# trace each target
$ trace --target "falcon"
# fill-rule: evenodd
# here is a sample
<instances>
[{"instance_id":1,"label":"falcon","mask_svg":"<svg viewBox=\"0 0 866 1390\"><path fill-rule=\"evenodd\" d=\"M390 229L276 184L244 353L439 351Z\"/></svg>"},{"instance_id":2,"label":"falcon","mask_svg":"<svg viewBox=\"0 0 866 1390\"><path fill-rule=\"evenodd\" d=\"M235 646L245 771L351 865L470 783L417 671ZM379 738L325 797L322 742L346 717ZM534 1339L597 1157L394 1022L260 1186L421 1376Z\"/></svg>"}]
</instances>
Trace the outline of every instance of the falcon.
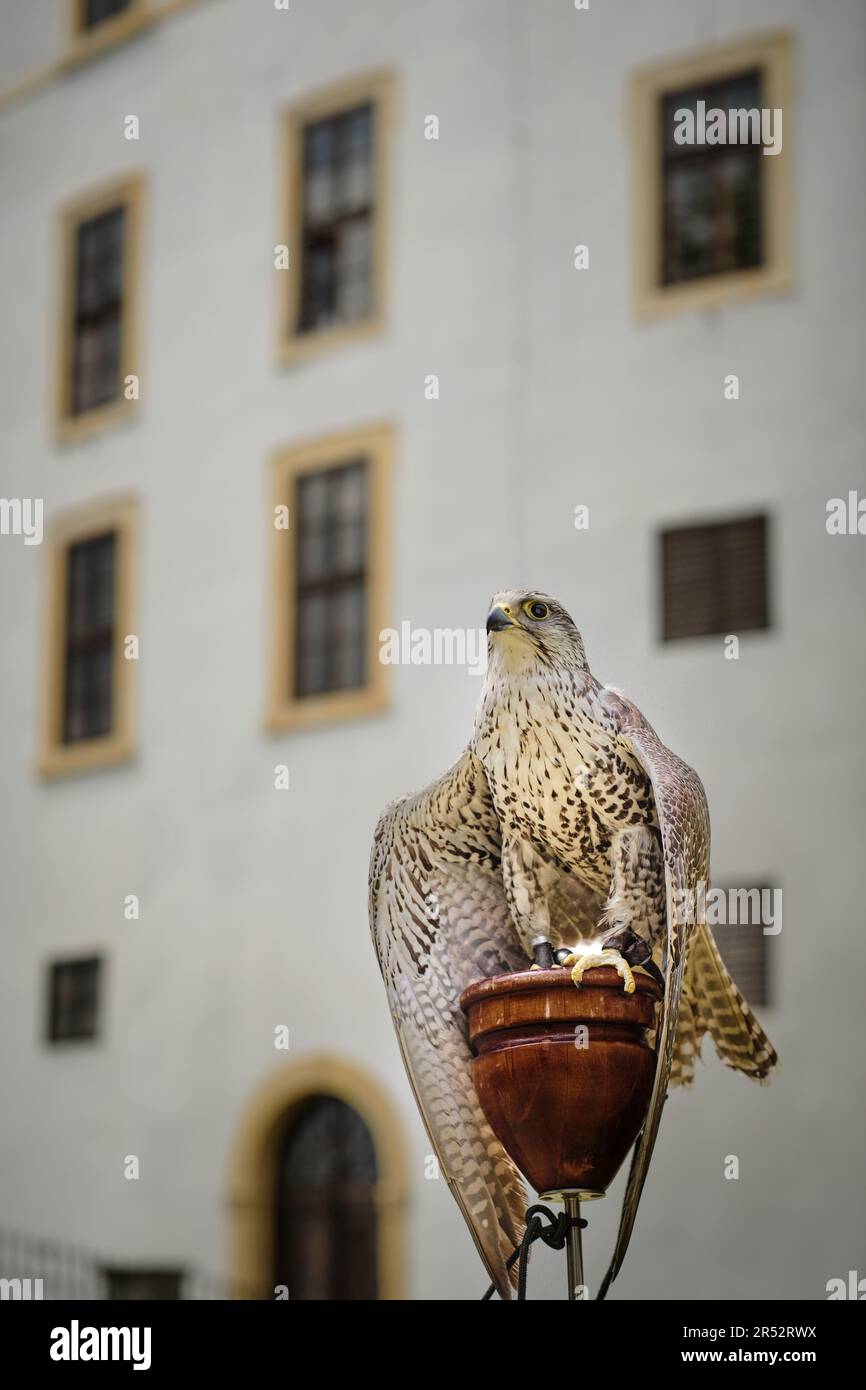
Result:
<instances>
[{"instance_id":1,"label":"falcon","mask_svg":"<svg viewBox=\"0 0 866 1390\"><path fill-rule=\"evenodd\" d=\"M472 1079L472 1057L459 996L476 979L527 968L539 936L570 953L565 959L577 987L588 966L614 964L626 990L634 990L634 968L664 975L664 993L656 1035L657 1068L647 1115L634 1148L613 1256L597 1297L603 1298L621 1266L632 1231L669 1084L690 1085L704 1034L709 1033L724 1064L763 1081L777 1064L776 1054L720 958L706 921L710 836L706 794L696 773L664 745L634 703L592 677L579 631L564 607L542 592L503 591L494 596L487 620L488 665L469 745L451 769L424 790L391 803L382 814L375 833L370 870L370 927L409 1081L439 1163L501 1298L510 1299L514 1274L505 1264L522 1238L526 1195L523 1179L483 1117Z\"/></svg>"}]
</instances>

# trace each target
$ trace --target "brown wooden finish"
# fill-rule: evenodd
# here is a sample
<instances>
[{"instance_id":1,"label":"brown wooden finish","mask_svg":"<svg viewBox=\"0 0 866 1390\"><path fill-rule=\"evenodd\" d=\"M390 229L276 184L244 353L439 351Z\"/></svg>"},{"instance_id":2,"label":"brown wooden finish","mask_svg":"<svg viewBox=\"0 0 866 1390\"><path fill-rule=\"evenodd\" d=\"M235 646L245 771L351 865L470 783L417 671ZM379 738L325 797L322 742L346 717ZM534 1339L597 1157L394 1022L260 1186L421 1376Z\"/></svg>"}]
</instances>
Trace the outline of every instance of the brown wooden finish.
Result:
<instances>
[{"instance_id":1,"label":"brown wooden finish","mask_svg":"<svg viewBox=\"0 0 866 1390\"><path fill-rule=\"evenodd\" d=\"M647 1040L647 1030L656 1027L656 1003L662 995L657 983L635 971L635 993L627 996L618 973L608 966L587 970L582 987L574 986L569 968L518 972L476 982L464 992L459 1003L468 1017L475 1087L489 1124L523 1174L539 1194L574 1189L602 1194L617 1173L643 1122L655 1072L656 1055ZM574 1029L582 1023L588 1028L588 1045L580 1047Z\"/></svg>"}]
</instances>

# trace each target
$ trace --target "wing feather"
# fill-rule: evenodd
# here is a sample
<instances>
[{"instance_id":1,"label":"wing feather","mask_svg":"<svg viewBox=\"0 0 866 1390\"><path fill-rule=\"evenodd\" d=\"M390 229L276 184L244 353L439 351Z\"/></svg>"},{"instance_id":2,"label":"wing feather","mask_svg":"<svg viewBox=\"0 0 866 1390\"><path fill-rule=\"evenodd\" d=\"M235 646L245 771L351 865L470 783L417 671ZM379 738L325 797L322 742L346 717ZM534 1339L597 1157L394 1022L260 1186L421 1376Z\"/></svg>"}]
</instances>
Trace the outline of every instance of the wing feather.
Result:
<instances>
[{"instance_id":1,"label":"wing feather","mask_svg":"<svg viewBox=\"0 0 866 1390\"><path fill-rule=\"evenodd\" d=\"M472 1060L465 1019L458 1002L463 989L477 979L527 966L513 925L502 882L499 827L480 761L468 750L448 773L424 791L389 806L376 829L370 872L370 917L371 929L406 1070L442 1172L460 1206L485 1265L503 1298L512 1295L505 1260L522 1237L526 1194L523 1181L484 1118L472 1080Z\"/></svg>"},{"instance_id":2,"label":"wing feather","mask_svg":"<svg viewBox=\"0 0 866 1390\"><path fill-rule=\"evenodd\" d=\"M687 930L683 912L676 909L687 900L698 905L704 897L696 892L699 881L709 882L710 827L706 796L698 775L663 744L638 709L629 700L613 692L605 692L602 703L613 713L619 735L624 738L651 780L662 841L665 868L667 929L665 959L665 993L656 1043L657 1057L656 1073L646 1119L636 1142L626 1188L614 1252L597 1297L602 1300L621 1267L631 1237L666 1098L675 1047L687 952Z\"/></svg>"}]
</instances>

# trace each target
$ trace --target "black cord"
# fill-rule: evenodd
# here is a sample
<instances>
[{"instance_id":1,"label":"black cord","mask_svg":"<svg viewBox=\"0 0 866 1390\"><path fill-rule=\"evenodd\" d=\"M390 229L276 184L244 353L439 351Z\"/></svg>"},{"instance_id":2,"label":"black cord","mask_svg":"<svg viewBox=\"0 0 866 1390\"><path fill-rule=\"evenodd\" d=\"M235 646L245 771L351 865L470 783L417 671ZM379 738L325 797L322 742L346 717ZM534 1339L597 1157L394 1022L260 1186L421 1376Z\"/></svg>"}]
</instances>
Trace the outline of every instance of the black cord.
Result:
<instances>
[{"instance_id":1,"label":"black cord","mask_svg":"<svg viewBox=\"0 0 866 1390\"><path fill-rule=\"evenodd\" d=\"M519 1258L517 1301L525 1301L530 1246L540 1238L549 1248L560 1250L564 1248L572 1225L578 1225L582 1230L588 1223L584 1218L572 1218L564 1211L557 1216L546 1206L538 1204L527 1209L525 1231L520 1245L516 1247L506 1261L506 1270L510 1270ZM491 1284L481 1301L490 1301L495 1291L495 1285ZM541 1218L546 1218L550 1224L545 1227Z\"/></svg>"}]
</instances>

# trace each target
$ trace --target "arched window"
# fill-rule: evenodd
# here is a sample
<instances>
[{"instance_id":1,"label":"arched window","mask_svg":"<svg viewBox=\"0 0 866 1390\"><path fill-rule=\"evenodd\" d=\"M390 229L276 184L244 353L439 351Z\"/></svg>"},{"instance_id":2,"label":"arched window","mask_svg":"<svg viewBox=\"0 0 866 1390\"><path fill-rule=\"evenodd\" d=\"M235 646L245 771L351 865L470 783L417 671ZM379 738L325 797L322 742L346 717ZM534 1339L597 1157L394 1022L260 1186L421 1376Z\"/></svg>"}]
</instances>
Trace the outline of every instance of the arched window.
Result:
<instances>
[{"instance_id":1,"label":"arched window","mask_svg":"<svg viewBox=\"0 0 866 1390\"><path fill-rule=\"evenodd\" d=\"M377 1167L373 1139L363 1119L348 1103L330 1094L310 1095L291 1110L278 1144L274 1206L274 1285L287 1287L290 1300L361 1300L378 1298L376 1185Z\"/></svg>"},{"instance_id":2,"label":"arched window","mask_svg":"<svg viewBox=\"0 0 866 1390\"><path fill-rule=\"evenodd\" d=\"M405 1220L409 1185L406 1149L397 1110L381 1084L356 1062L329 1054L312 1054L277 1066L255 1089L240 1119L230 1165L228 1198L230 1215L232 1290L237 1298L344 1299L357 1298L400 1299L407 1297Z\"/></svg>"}]
</instances>

